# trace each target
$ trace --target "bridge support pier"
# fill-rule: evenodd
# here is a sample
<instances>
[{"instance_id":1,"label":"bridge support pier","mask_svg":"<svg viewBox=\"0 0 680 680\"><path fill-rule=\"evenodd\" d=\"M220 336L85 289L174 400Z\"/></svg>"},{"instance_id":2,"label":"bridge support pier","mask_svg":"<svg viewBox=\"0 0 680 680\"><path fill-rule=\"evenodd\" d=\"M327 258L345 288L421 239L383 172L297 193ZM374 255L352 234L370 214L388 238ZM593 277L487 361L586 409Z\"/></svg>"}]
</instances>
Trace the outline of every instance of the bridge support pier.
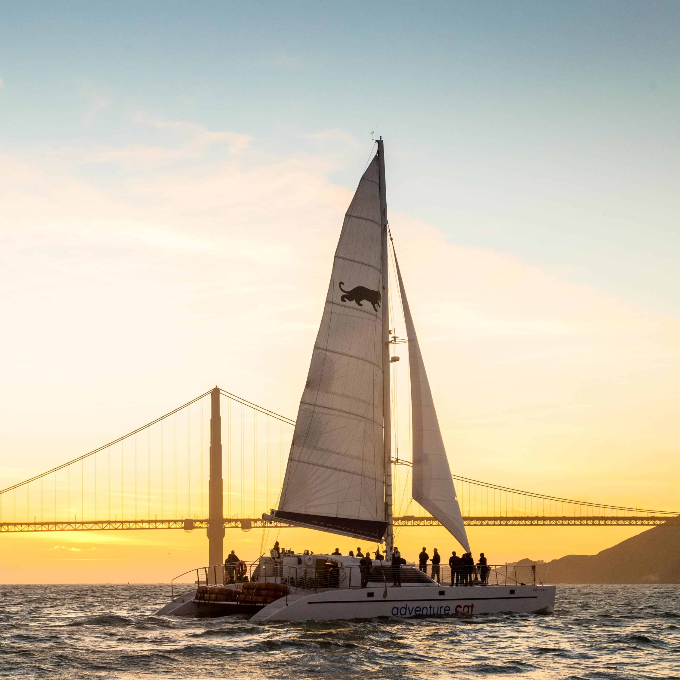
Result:
<instances>
[{"instance_id":1,"label":"bridge support pier","mask_svg":"<svg viewBox=\"0 0 680 680\"><path fill-rule=\"evenodd\" d=\"M208 563L210 566L223 565L223 541L225 534L223 508L222 448L221 437L220 391L216 386L211 392L210 446L209 510L207 534L209 542L209 559ZM209 580L221 580L221 570L209 570L214 572L209 576Z\"/></svg>"}]
</instances>

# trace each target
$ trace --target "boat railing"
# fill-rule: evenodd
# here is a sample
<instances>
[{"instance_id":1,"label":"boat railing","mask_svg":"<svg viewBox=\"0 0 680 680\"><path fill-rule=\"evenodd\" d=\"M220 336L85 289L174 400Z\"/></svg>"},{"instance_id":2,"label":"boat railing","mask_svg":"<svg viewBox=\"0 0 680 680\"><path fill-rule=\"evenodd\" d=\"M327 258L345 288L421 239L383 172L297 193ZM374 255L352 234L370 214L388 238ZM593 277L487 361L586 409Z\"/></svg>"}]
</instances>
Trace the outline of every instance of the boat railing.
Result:
<instances>
[{"instance_id":1,"label":"boat railing","mask_svg":"<svg viewBox=\"0 0 680 680\"><path fill-rule=\"evenodd\" d=\"M491 565L452 569L446 564L432 570L432 565L427 565L424 571L411 566L392 567L389 562L374 564L368 573L362 571L358 565L345 565L343 569L319 572L310 566L284 566L279 560L272 560L260 569L256 566L250 573L251 580L283 584L293 589L302 589L315 590L333 588L350 588L375 587L378 583L388 585L403 584L430 584L434 582L448 586L488 586L543 585L535 565Z\"/></svg>"},{"instance_id":2,"label":"boat railing","mask_svg":"<svg viewBox=\"0 0 680 680\"><path fill-rule=\"evenodd\" d=\"M204 566L192 569L175 576L171 581L171 596L174 600L174 589L180 579L190 574L195 575L195 579L192 583L198 587L212 585L223 585L227 582L225 566L222 564L216 565ZM247 574L247 567L243 572Z\"/></svg>"},{"instance_id":3,"label":"boat railing","mask_svg":"<svg viewBox=\"0 0 680 680\"><path fill-rule=\"evenodd\" d=\"M506 564L502 565L479 565L464 567L452 568L447 565L427 565L423 571L434 581L446 585L458 586L467 585L501 586L518 585L542 585L543 581L535 565L519 565Z\"/></svg>"},{"instance_id":4,"label":"boat railing","mask_svg":"<svg viewBox=\"0 0 680 680\"><path fill-rule=\"evenodd\" d=\"M210 569L210 567L200 567L198 568L192 569L184 572L174 577L171 581L171 599L174 599L174 589L178 580L185 576L189 574L195 574L195 579L194 583L197 587L201 585L201 581L200 577L201 571ZM207 575L204 582L207 583Z\"/></svg>"},{"instance_id":5,"label":"boat railing","mask_svg":"<svg viewBox=\"0 0 680 680\"><path fill-rule=\"evenodd\" d=\"M367 587L424 584L438 583L443 586L490 586L543 585L535 565L514 565L510 564L452 568L447 565L426 565L423 570L409 566L394 567L388 562L375 563L368 573L357 565L344 565L344 569L336 568L320 572L308 565L298 566L284 566L282 560L268 559L262 560L262 556L252 562L214 565L189 570L173 578L171 582L171 596L174 600L174 590L178 580L190 574L195 574L194 584L198 587L216 585L227 585L249 582L282 584L291 589L320 590L335 588L357 589Z\"/></svg>"}]
</instances>

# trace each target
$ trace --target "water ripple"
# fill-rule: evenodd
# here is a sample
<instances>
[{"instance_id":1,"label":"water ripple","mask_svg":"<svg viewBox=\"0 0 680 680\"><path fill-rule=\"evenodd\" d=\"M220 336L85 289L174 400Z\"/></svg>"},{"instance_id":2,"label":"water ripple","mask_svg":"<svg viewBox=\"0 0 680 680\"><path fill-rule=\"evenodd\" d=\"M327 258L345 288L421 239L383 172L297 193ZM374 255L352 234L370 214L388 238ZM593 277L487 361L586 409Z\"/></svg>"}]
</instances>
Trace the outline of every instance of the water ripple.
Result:
<instances>
[{"instance_id":1,"label":"water ripple","mask_svg":"<svg viewBox=\"0 0 680 680\"><path fill-rule=\"evenodd\" d=\"M353 621L259 625L238 618L186 619L154 616L167 597L165 586L0 586L0 678L64 680L76 677L84 679L181 678L240 678L266 677L272 680L317 678L381 680L385 679L495 678L603 680L680 679L680 586L559 586L556 614L550 616L494 615L460 619Z\"/></svg>"}]
</instances>

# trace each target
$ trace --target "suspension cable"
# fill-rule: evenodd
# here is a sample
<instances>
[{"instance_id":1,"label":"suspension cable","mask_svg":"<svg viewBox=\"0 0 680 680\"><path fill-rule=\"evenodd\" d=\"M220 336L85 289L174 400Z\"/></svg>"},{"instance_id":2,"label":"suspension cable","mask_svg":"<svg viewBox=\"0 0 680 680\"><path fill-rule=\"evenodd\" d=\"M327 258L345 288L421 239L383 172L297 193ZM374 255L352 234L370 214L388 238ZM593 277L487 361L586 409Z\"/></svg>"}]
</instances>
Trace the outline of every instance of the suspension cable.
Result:
<instances>
[{"instance_id":1,"label":"suspension cable","mask_svg":"<svg viewBox=\"0 0 680 680\"><path fill-rule=\"evenodd\" d=\"M116 439L111 442L72 460L33 477L29 479L0 490L0 494L6 493L26 484L30 483L48 475L56 472L110 447L146 429L196 402L212 392L208 391L193 399L185 404L162 416L138 428L131 432Z\"/></svg>"}]
</instances>

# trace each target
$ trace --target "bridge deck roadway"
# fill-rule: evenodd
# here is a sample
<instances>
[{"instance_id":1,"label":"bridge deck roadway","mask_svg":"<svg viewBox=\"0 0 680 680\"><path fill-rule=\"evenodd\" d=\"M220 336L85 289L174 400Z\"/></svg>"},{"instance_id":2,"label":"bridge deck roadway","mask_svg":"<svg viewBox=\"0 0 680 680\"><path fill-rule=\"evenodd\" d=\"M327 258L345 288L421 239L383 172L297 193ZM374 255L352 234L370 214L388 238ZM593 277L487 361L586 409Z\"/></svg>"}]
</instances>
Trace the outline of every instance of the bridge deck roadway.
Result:
<instances>
[{"instance_id":1,"label":"bridge deck roadway","mask_svg":"<svg viewBox=\"0 0 680 680\"><path fill-rule=\"evenodd\" d=\"M139 520L104 520L90 521L6 522L0 523L0 532L96 531L101 530L179 529L189 530L198 529L207 529L208 523L207 519L198 519L190 520L180 519L152 520L143 519ZM488 516L464 517L464 523L469 526L631 526L637 525L644 526L660 525L669 522L680 522L680 518L673 516L536 516L496 517ZM245 531L261 528L293 528L292 525L252 518L236 519L224 518L224 527L230 529L241 529ZM438 521L430 517L403 516L394 518L394 525L402 527L433 526L441 526Z\"/></svg>"}]
</instances>

